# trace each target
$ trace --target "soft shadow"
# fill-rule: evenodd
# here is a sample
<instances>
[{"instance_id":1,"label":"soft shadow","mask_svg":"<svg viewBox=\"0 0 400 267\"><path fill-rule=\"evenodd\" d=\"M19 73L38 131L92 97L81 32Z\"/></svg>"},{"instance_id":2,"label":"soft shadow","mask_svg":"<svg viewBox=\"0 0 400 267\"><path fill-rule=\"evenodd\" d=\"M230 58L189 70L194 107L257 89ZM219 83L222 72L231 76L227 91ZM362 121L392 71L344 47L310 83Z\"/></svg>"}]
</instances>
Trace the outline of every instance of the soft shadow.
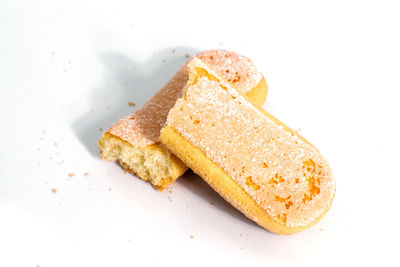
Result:
<instances>
[{"instance_id":1,"label":"soft shadow","mask_svg":"<svg viewBox=\"0 0 400 267\"><path fill-rule=\"evenodd\" d=\"M211 188L207 183L191 170L189 170L175 182L186 188L199 198L208 203L213 203L213 206L219 210L227 214L234 219L250 225L253 227L260 227L256 223L249 219L239 211L235 208Z\"/></svg>"},{"instance_id":2,"label":"soft shadow","mask_svg":"<svg viewBox=\"0 0 400 267\"><path fill-rule=\"evenodd\" d=\"M179 47L177 48L168 48L156 53L147 61L143 64L139 63L133 59L118 53L112 52L107 52L100 55L105 65L105 75L103 85L94 90L93 94L88 101L91 105L90 109L78 119L72 123L71 127L78 137L80 141L87 149L93 157L99 158L99 151L97 145L97 141L105 130L118 120L125 116L130 114L146 102L147 99L153 95L167 83L179 69L188 59L186 55L192 56L200 51L190 48ZM134 107L128 105L128 102L133 102L137 105Z\"/></svg>"}]
</instances>

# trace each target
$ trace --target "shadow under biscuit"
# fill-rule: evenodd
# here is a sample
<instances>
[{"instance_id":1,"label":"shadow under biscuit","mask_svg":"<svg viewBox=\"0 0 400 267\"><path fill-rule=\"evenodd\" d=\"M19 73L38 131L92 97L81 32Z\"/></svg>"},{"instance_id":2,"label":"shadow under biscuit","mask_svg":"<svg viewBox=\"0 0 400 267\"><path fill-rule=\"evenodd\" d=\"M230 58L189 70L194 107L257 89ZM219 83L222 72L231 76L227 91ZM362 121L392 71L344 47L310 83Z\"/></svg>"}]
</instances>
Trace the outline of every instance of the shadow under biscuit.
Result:
<instances>
[{"instance_id":1,"label":"shadow under biscuit","mask_svg":"<svg viewBox=\"0 0 400 267\"><path fill-rule=\"evenodd\" d=\"M165 85L175 74L188 59L199 52L197 49L177 47L165 49L155 54L147 61L143 64L139 63L133 59L118 53L111 52L107 52L100 55L105 67L105 75L103 83L100 87L95 89L88 102L91 104L92 108L72 123L71 127L81 142L93 157L100 158L97 143L104 131L108 129L111 125L120 119L132 113ZM227 214L233 218L245 223L258 227L258 225L246 217L227 202L220 196L203 180L190 170L183 175L177 182L200 198L208 203L214 203L210 208L216 208ZM128 102L135 102L135 107L129 106ZM204 216L199 213L198 216Z\"/></svg>"},{"instance_id":2,"label":"shadow under biscuit","mask_svg":"<svg viewBox=\"0 0 400 267\"><path fill-rule=\"evenodd\" d=\"M192 56L198 53L197 49L177 47L164 49L159 52L154 54L149 60L142 64L133 59L118 53L112 52L106 52L100 55L100 57L104 63L105 71L104 81L100 87L94 90L88 101L92 108L72 123L71 127L82 144L89 152L94 157L99 158L99 150L97 144L103 132L108 129L111 125L120 119L132 113L139 107L143 105L149 97L153 95L167 83L188 59L189 55ZM133 102L135 106L130 106L128 102Z\"/></svg>"}]
</instances>

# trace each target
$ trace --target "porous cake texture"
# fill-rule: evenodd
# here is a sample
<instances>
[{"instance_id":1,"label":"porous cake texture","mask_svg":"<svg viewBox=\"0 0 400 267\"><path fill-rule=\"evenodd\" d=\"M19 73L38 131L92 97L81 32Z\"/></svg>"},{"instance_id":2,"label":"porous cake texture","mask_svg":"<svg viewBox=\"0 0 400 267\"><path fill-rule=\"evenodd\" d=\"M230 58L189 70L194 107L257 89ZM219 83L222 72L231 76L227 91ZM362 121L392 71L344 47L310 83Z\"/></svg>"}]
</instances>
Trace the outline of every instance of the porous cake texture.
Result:
<instances>
[{"instance_id":1,"label":"porous cake texture","mask_svg":"<svg viewBox=\"0 0 400 267\"><path fill-rule=\"evenodd\" d=\"M104 133L98 144L100 151L101 158L110 161L117 161L128 171L153 184L156 189L163 190L187 170L187 166L162 146L158 141L161 128L165 123L169 111L174 105L177 99L182 96L183 89L189 79L187 63L185 64L165 86L145 103L142 107L132 114L120 120ZM267 85L263 76L256 68L251 60L234 52L223 50L210 50L199 54L189 61L195 59L203 61L211 67L222 77L228 81L230 85L249 97L256 104L260 105L264 103L267 92Z\"/></svg>"}]
</instances>

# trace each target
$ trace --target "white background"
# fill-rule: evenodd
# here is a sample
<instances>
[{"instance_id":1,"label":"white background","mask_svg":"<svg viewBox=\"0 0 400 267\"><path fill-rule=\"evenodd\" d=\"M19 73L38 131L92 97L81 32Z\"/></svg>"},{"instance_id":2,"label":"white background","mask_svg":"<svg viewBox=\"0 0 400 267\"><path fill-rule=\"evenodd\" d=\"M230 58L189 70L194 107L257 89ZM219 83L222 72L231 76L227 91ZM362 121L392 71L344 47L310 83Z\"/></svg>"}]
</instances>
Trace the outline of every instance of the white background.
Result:
<instances>
[{"instance_id":1,"label":"white background","mask_svg":"<svg viewBox=\"0 0 400 267\"><path fill-rule=\"evenodd\" d=\"M259 265L334 266L376 264L382 266L399 265L400 126L400 15L400 9L396 1L238 1L68 1L22 1L0 0L0 266L168 266ZM229 205L195 175L187 174L171 186L171 192L157 192L150 185L123 171L117 164L100 160L96 143L105 129L118 119L134 110L166 83L186 60L185 55L212 48L231 49L252 58L265 76L269 85L269 94L264 108L310 140L330 161L337 183L337 194L332 208L319 224L304 232L290 236L278 236L263 230ZM127 106L129 101L136 102L136 107Z\"/></svg>"}]
</instances>

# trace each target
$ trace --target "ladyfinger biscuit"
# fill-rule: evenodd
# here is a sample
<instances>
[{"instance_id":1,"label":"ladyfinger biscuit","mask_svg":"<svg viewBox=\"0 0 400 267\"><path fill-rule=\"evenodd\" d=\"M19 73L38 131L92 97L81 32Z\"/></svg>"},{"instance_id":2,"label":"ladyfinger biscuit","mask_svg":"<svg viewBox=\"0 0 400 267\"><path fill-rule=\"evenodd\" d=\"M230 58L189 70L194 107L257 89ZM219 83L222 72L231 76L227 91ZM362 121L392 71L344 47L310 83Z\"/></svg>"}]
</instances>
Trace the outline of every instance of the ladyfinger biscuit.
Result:
<instances>
[{"instance_id":1,"label":"ladyfinger biscuit","mask_svg":"<svg viewBox=\"0 0 400 267\"><path fill-rule=\"evenodd\" d=\"M162 190L185 172L188 167L162 146L158 141L161 128L166 120L169 109L174 106L177 99L182 96L182 91L188 80L188 69L186 63L165 86L145 103L142 107L132 114L120 120L104 133L98 143L101 158L110 161L118 161L126 170L151 183L157 190ZM234 52L223 50L210 50L199 54L194 57L205 62L212 68L232 86L250 98L256 103L260 105L264 103L267 92L267 85L263 76L256 68L251 60Z\"/></svg>"},{"instance_id":2,"label":"ladyfinger biscuit","mask_svg":"<svg viewBox=\"0 0 400 267\"><path fill-rule=\"evenodd\" d=\"M304 230L319 221L331 206L335 193L335 185L330 166L318 150L305 139L261 108L250 103L246 97L233 88L200 60L194 59L189 64L190 76L183 95L169 112L166 124L161 131L159 140L164 145L190 168L199 175L224 198L248 217L269 231L281 234L290 234Z\"/></svg>"}]
</instances>

